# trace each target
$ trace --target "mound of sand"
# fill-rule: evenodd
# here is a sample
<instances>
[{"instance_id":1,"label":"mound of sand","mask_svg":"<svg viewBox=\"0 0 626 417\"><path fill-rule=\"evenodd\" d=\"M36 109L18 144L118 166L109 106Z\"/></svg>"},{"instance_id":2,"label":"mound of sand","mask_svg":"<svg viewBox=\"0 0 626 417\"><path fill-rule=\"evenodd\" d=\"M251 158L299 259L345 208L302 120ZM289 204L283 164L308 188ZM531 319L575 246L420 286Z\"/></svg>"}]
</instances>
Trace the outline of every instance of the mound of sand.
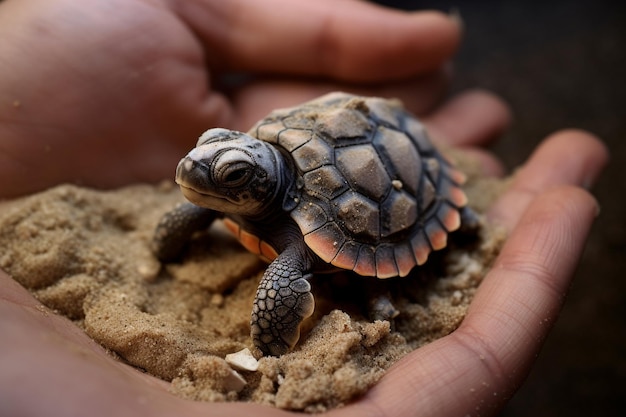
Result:
<instances>
[{"instance_id":1,"label":"mound of sand","mask_svg":"<svg viewBox=\"0 0 626 417\"><path fill-rule=\"evenodd\" d=\"M371 387L391 365L408 352L453 331L462 320L475 291L503 243L503 235L483 226L477 238L460 241L431 257L427 267L414 270L410 277L380 281L381 290L388 291L400 313L393 323L367 320L367 297L362 278L347 273L317 276L312 280L317 311L307 322L296 350L281 357L261 357L257 370L234 370L225 359L225 355L252 347L249 335L249 316L256 287L266 265L242 249L217 221L208 231L197 234L182 263L161 265L150 252L150 240L159 217L182 199L172 183L158 186L138 185L106 192L65 185L38 194L0 204L0 267L33 293L43 304L72 320L91 337L126 362L171 383L171 392L186 398L205 401L252 401L289 409L317 412L345 404ZM503 183L471 176L466 188L472 205L478 212L484 209L498 193Z\"/></svg>"}]
</instances>

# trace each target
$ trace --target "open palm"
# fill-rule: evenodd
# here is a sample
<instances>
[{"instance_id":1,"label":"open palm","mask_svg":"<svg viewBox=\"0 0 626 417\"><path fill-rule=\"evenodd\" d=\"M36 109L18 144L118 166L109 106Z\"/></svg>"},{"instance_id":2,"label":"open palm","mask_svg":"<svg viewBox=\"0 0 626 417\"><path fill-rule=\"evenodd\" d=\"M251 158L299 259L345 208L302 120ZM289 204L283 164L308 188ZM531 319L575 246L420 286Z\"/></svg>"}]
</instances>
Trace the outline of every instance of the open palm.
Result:
<instances>
[{"instance_id":1,"label":"open palm","mask_svg":"<svg viewBox=\"0 0 626 417\"><path fill-rule=\"evenodd\" d=\"M499 173L499 162L474 146L486 143L506 125L509 113L497 99L480 92L469 93L435 108L446 81L441 69L458 44L459 28L454 21L436 13L402 14L352 0L332 1L256 1L58 0L5 0L0 6L0 100L5 106L0 117L0 196L11 196L35 191L66 180L96 186L110 186L169 177L176 162L206 127L219 126L244 129L272 108L293 104L335 88L400 97L424 119L438 141L461 147L482 160L486 173ZM476 411L495 412L521 384L559 309L597 209L594 199L580 187L592 185L607 160L606 149L588 133L570 130L557 133L546 140L516 174L510 189L493 205L488 215L511 233L494 267L482 283L463 323L455 332L407 355L365 396L349 406L329 412L336 415L464 415ZM116 361L67 320L49 312L6 274L0 273L0 415L148 415L152 416L285 415L290 413L251 404L207 404L184 401L167 393L167 384ZM239 79L224 77L232 73L245 74L245 84Z\"/></svg>"}]
</instances>

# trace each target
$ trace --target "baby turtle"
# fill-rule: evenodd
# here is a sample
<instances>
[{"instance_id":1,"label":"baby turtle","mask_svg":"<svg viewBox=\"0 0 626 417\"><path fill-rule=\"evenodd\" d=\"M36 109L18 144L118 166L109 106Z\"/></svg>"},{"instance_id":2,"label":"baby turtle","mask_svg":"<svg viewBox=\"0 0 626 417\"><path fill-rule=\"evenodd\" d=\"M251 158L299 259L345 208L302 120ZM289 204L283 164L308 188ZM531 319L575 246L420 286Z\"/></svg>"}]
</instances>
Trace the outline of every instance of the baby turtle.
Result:
<instances>
[{"instance_id":1,"label":"baby turtle","mask_svg":"<svg viewBox=\"0 0 626 417\"><path fill-rule=\"evenodd\" d=\"M251 314L251 335L254 343L264 354L281 355L293 347L299 338L301 322L313 313L314 302L309 281L313 273L351 270L361 275L382 278L405 276L416 266L425 263L431 251L446 247L448 233L459 229L462 221L472 223L476 219L466 205L467 199L460 187L465 178L430 143L423 125L404 110L399 101L332 93L294 108L276 110L255 125L247 134L219 128L209 130L201 136L195 148L177 164L176 179L188 201L164 216L157 228L154 241L157 256L163 261L172 260L182 252L185 243L196 230L207 227L218 216L223 216L225 224L247 249L271 261L258 287Z\"/></svg>"}]
</instances>

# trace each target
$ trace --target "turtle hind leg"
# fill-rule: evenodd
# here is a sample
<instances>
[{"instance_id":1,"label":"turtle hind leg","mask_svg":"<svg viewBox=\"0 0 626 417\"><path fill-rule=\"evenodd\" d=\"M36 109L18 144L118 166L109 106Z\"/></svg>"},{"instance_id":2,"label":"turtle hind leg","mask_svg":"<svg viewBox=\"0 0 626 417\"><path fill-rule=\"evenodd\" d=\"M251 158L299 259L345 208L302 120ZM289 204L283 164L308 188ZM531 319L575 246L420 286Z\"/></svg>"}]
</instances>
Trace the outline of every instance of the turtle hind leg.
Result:
<instances>
[{"instance_id":1,"label":"turtle hind leg","mask_svg":"<svg viewBox=\"0 0 626 417\"><path fill-rule=\"evenodd\" d=\"M481 224L481 220L478 214L468 206L464 206L459 211L461 218L461 225L459 231L462 233L475 233L479 228Z\"/></svg>"},{"instance_id":2,"label":"turtle hind leg","mask_svg":"<svg viewBox=\"0 0 626 417\"><path fill-rule=\"evenodd\" d=\"M178 205L162 217L155 230L152 241L152 249L157 258L163 262L173 261L179 258L194 232L208 228L216 217L217 213L212 210L200 207L188 202L185 202Z\"/></svg>"},{"instance_id":3,"label":"turtle hind leg","mask_svg":"<svg viewBox=\"0 0 626 417\"><path fill-rule=\"evenodd\" d=\"M376 278L368 278L363 281L365 287L365 291L367 299L367 315L371 321L389 321L393 330L394 326L394 319L401 313L395 306L393 301L394 297L391 293L395 293L395 284L394 280L383 280ZM402 281L406 278L400 278Z\"/></svg>"},{"instance_id":4,"label":"turtle hind leg","mask_svg":"<svg viewBox=\"0 0 626 417\"><path fill-rule=\"evenodd\" d=\"M303 320L312 315L314 308L314 300L308 280L312 275L303 273L304 269L301 262L294 256L294 250L288 249L269 265L259 285L254 302L251 317L251 335L254 345L266 355L279 356L289 351L298 341L300 334L300 326Z\"/></svg>"},{"instance_id":5,"label":"turtle hind leg","mask_svg":"<svg viewBox=\"0 0 626 417\"><path fill-rule=\"evenodd\" d=\"M453 232L451 243L456 247L461 247L465 250L469 250L479 244L481 237L481 228L484 226L482 216L478 214L473 210L467 206L465 206L459 210L461 218L461 223L460 228Z\"/></svg>"},{"instance_id":6,"label":"turtle hind leg","mask_svg":"<svg viewBox=\"0 0 626 417\"><path fill-rule=\"evenodd\" d=\"M394 306L390 292L376 295L369 300L368 310L369 316L372 321L389 321L393 326L393 321L401 312Z\"/></svg>"}]
</instances>

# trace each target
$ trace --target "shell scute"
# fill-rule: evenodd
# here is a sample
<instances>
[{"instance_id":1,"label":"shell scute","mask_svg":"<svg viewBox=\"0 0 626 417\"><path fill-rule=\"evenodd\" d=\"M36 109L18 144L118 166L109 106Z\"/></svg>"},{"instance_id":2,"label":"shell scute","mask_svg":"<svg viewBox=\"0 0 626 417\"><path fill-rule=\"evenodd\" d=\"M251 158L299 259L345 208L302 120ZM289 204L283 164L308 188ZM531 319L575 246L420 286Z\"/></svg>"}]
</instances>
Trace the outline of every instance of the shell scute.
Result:
<instances>
[{"instance_id":1,"label":"shell scute","mask_svg":"<svg viewBox=\"0 0 626 417\"><path fill-rule=\"evenodd\" d=\"M392 235L408 228L416 222L418 217L418 207L416 199L408 193L402 190L392 190L385 201L380 205L382 223L380 233L382 237L388 237Z\"/></svg>"},{"instance_id":2,"label":"shell scute","mask_svg":"<svg viewBox=\"0 0 626 417\"><path fill-rule=\"evenodd\" d=\"M318 137L316 135L308 142L294 150L292 154L299 169L303 172L307 172L324 165L328 165L334 163L334 152L330 145Z\"/></svg>"},{"instance_id":3,"label":"shell scute","mask_svg":"<svg viewBox=\"0 0 626 417\"><path fill-rule=\"evenodd\" d=\"M365 276L376 276L376 267L375 248L369 245L360 245L359 251L353 271L360 275Z\"/></svg>"},{"instance_id":4,"label":"shell scute","mask_svg":"<svg viewBox=\"0 0 626 417\"><path fill-rule=\"evenodd\" d=\"M452 232L458 229L461 225L461 217L459 211L446 202L442 202L436 214L439 221L443 228L448 232Z\"/></svg>"},{"instance_id":5,"label":"shell scute","mask_svg":"<svg viewBox=\"0 0 626 417\"><path fill-rule=\"evenodd\" d=\"M343 173L353 189L366 196L376 201L381 201L387 192L391 181L385 169L385 166L372 146L368 145L356 145L344 148L341 148L336 151L337 156L336 163L339 170Z\"/></svg>"},{"instance_id":6,"label":"shell scute","mask_svg":"<svg viewBox=\"0 0 626 417\"><path fill-rule=\"evenodd\" d=\"M395 260L395 256L393 247L385 244L386 245L379 245L376 249L375 255L376 257L376 276L379 278L387 278L394 277L399 275L398 267Z\"/></svg>"},{"instance_id":7,"label":"shell scute","mask_svg":"<svg viewBox=\"0 0 626 417\"><path fill-rule=\"evenodd\" d=\"M370 124L367 118L363 113L347 108L337 108L321 113L317 118L315 128L323 135L331 140L335 140L341 138L351 138L365 136L370 128Z\"/></svg>"},{"instance_id":8,"label":"shell scute","mask_svg":"<svg viewBox=\"0 0 626 417\"><path fill-rule=\"evenodd\" d=\"M331 200L343 193L349 189L347 182L341 173L332 165L326 165L308 172L303 175L304 182L308 185L307 192L311 195L320 196L326 199Z\"/></svg>"},{"instance_id":9,"label":"shell scute","mask_svg":"<svg viewBox=\"0 0 626 417\"><path fill-rule=\"evenodd\" d=\"M329 263L333 260L343 245L345 240L345 235L343 232L335 222L327 222L321 227L305 235L304 236L305 243L310 247L314 247L318 250L316 252L319 257L326 262Z\"/></svg>"},{"instance_id":10,"label":"shell scute","mask_svg":"<svg viewBox=\"0 0 626 417\"><path fill-rule=\"evenodd\" d=\"M420 152L427 153L433 152L434 148L427 135L425 126L420 122L416 119L410 116L406 116L403 120L404 129L407 133L413 140L416 144Z\"/></svg>"},{"instance_id":11,"label":"shell scute","mask_svg":"<svg viewBox=\"0 0 626 417\"><path fill-rule=\"evenodd\" d=\"M399 117L401 117L402 106L401 101L384 99L376 97L371 97L364 100L363 101L369 113L374 116L381 122L388 125L395 126L399 125Z\"/></svg>"},{"instance_id":12,"label":"shell scute","mask_svg":"<svg viewBox=\"0 0 626 417\"><path fill-rule=\"evenodd\" d=\"M447 244L447 239L448 233L437 221L431 221L427 223L424 226L427 237L433 250L439 250L444 248Z\"/></svg>"},{"instance_id":13,"label":"shell scute","mask_svg":"<svg viewBox=\"0 0 626 417\"><path fill-rule=\"evenodd\" d=\"M285 127L281 120L273 121L257 125L255 131L255 136L259 139L268 142L272 143L276 143L281 131L285 130Z\"/></svg>"},{"instance_id":14,"label":"shell scute","mask_svg":"<svg viewBox=\"0 0 626 417\"><path fill-rule=\"evenodd\" d=\"M299 226L303 234L307 234L321 227L329 221L328 217L324 209L323 209L316 203L310 201L308 202L304 202L296 206L291 215L299 219Z\"/></svg>"},{"instance_id":15,"label":"shell scute","mask_svg":"<svg viewBox=\"0 0 626 417\"><path fill-rule=\"evenodd\" d=\"M372 143L380 155L387 161L386 168L390 172L390 176L401 181L404 188L414 195L418 194L419 179L421 175L422 165L421 158L414 144L408 136L402 132L385 127L380 127Z\"/></svg>"},{"instance_id":16,"label":"shell scute","mask_svg":"<svg viewBox=\"0 0 626 417\"><path fill-rule=\"evenodd\" d=\"M394 246L394 256L396 264L398 268L398 276L402 277L407 276L410 272L416 265L416 261L411 248L410 243L400 244Z\"/></svg>"},{"instance_id":17,"label":"shell scute","mask_svg":"<svg viewBox=\"0 0 626 417\"><path fill-rule=\"evenodd\" d=\"M351 270L355 268L356 263L358 259L359 250L361 245L353 241L346 241L342 246L335 257L331 262L335 266L342 269Z\"/></svg>"},{"instance_id":18,"label":"shell scute","mask_svg":"<svg viewBox=\"0 0 626 417\"><path fill-rule=\"evenodd\" d=\"M423 229L418 232L411 237L410 242L413 251L413 255L417 265L423 265L427 260L430 253L432 249L430 243L425 235Z\"/></svg>"},{"instance_id":19,"label":"shell scute","mask_svg":"<svg viewBox=\"0 0 626 417\"><path fill-rule=\"evenodd\" d=\"M378 204L371 200L353 191L349 191L333 201L333 205L336 207L337 219L353 236L360 237L367 239L374 239L379 236L380 226L380 209Z\"/></svg>"},{"instance_id":20,"label":"shell scute","mask_svg":"<svg viewBox=\"0 0 626 417\"><path fill-rule=\"evenodd\" d=\"M301 129L296 129L288 128L281 131L278 135L277 139L277 143L289 152L291 152L309 142L312 138L313 132L309 130Z\"/></svg>"}]
</instances>

